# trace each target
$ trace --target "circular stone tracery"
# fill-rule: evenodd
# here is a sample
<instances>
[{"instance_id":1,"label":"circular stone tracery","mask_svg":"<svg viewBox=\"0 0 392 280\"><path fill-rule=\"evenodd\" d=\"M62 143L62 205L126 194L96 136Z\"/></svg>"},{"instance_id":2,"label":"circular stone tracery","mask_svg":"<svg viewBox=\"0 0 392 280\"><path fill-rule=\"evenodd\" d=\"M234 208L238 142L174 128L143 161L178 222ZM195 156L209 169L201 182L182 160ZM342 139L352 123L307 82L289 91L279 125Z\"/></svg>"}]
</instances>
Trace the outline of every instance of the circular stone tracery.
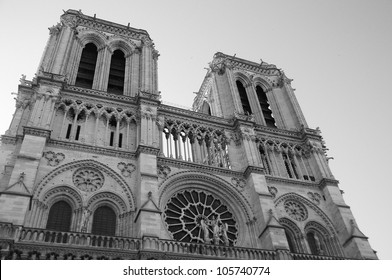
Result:
<instances>
[{"instance_id":1,"label":"circular stone tracery","mask_svg":"<svg viewBox=\"0 0 392 280\"><path fill-rule=\"evenodd\" d=\"M303 204L296 201L290 200L288 200L284 202L284 208L287 214L294 219L298 221L303 221L307 219L308 215L307 211L304 205Z\"/></svg>"},{"instance_id":2,"label":"circular stone tracery","mask_svg":"<svg viewBox=\"0 0 392 280\"><path fill-rule=\"evenodd\" d=\"M73 182L77 188L78 187L81 190L87 192L91 192L95 191L99 189L103 186L104 181L104 177L102 173L98 170L94 168L85 168L83 167L76 170L73 175Z\"/></svg>"},{"instance_id":3,"label":"circular stone tracery","mask_svg":"<svg viewBox=\"0 0 392 280\"><path fill-rule=\"evenodd\" d=\"M212 195L201 191L192 190L192 191L185 190L185 191L177 193L170 198L165 207L164 214L164 219L170 232L175 240L185 242L190 242L220 245L232 245L236 244L238 231L236 221L226 205Z\"/></svg>"}]
</instances>

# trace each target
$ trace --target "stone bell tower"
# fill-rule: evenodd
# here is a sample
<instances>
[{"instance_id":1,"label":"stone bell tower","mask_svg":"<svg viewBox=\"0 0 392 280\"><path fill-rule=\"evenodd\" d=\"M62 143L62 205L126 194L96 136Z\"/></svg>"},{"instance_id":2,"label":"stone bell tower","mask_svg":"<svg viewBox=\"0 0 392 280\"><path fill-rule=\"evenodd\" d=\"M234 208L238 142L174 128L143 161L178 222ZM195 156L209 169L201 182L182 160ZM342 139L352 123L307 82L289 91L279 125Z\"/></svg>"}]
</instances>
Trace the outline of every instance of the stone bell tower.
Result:
<instances>
[{"instance_id":1,"label":"stone bell tower","mask_svg":"<svg viewBox=\"0 0 392 280\"><path fill-rule=\"evenodd\" d=\"M309 128L291 86L291 80L287 78L283 71L274 65L264 62L256 63L218 52L214 56L202 85L194 100L193 110L210 115L232 120L235 128L232 137L235 141L235 148L231 152L233 169L244 170L248 185L256 192L252 202L258 205L260 213L258 217L262 231L259 239L263 247L277 249L288 248L293 252L310 252L314 254L326 253L356 258L377 258L364 235L359 230L349 206L344 201L336 179L329 168L325 143L318 129Z\"/></svg>"},{"instance_id":2,"label":"stone bell tower","mask_svg":"<svg viewBox=\"0 0 392 280\"><path fill-rule=\"evenodd\" d=\"M8 131L2 137L1 165L4 170L1 181L0 220L18 225L42 226L46 223L48 206L35 196L42 190L37 189L37 183L45 184L45 174L64 163L76 162L80 159L90 160L93 165L97 159L110 154L107 168L120 169L126 177L132 177L133 186L132 195L121 191L128 201L123 203L123 208L116 214L121 216L114 232L118 234L130 231L124 227L134 218L137 226L131 229L141 235L148 231L152 234L160 229L149 230L143 223L145 213L142 206L151 199L150 180L156 176L156 157L159 145L159 136L157 124L157 108L160 99L157 78L157 60L159 55L148 33L144 30L129 27L84 15L80 11L68 10L61 17L61 22L49 29L49 38L35 77L31 83L23 77L19 86L15 115ZM76 230L80 228L82 213L86 209L91 212L83 199L89 196L89 192L82 192L83 198L69 198L80 202L73 210L74 214L70 228ZM108 170L97 170L97 173L85 171L83 177L90 182L84 182L84 190L103 186L97 178L104 178ZM132 158L111 167L110 163L118 153L127 158ZM77 151L88 151L84 156ZM123 182L125 186L132 182Z\"/></svg>"}]
</instances>

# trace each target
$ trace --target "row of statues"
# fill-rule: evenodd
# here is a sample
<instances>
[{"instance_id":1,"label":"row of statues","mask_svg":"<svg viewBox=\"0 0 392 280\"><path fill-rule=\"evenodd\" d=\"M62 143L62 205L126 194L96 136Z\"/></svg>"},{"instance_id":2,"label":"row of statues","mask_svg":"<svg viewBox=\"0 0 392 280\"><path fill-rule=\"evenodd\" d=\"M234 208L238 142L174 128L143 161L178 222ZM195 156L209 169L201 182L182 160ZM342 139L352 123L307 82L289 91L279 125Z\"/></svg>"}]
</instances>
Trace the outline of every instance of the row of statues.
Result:
<instances>
[{"instance_id":1,"label":"row of statues","mask_svg":"<svg viewBox=\"0 0 392 280\"><path fill-rule=\"evenodd\" d=\"M229 246L229 241L227 233L228 233L228 225L227 223L223 223L220 219L213 216L211 220L204 218L200 219L200 225L203 235L203 239L206 244L211 244L212 240L214 245L219 245L220 240L222 239L223 243L227 246ZM212 238L210 238L210 232L212 232Z\"/></svg>"}]
</instances>

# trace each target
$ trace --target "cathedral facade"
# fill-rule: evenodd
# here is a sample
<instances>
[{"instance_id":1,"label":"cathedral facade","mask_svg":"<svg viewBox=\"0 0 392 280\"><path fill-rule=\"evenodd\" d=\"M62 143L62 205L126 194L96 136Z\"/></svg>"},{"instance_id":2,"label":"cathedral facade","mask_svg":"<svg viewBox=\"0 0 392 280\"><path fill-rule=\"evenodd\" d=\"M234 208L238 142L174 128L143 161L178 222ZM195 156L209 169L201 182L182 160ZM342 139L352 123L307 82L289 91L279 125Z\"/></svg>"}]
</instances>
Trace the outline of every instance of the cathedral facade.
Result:
<instances>
[{"instance_id":1,"label":"cathedral facade","mask_svg":"<svg viewBox=\"0 0 392 280\"><path fill-rule=\"evenodd\" d=\"M269 63L256 63L221 53L216 53L194 101L192 111L163 104L158 90L157 69L158 53L147 31L88 16L74 10L68 10L61 17L61 23L49 28L50 35L36 75L32 81L21 78L16 100L16 110L9 128L1 138L0 162L0 242L2 259L251 259L256 260L301 259L378 259L364 234L359 230L349 206L344 201L337 182L329 168L325 144L318 129L309 128L288 79L282 70Z\"/></svg>"}]
</instances>

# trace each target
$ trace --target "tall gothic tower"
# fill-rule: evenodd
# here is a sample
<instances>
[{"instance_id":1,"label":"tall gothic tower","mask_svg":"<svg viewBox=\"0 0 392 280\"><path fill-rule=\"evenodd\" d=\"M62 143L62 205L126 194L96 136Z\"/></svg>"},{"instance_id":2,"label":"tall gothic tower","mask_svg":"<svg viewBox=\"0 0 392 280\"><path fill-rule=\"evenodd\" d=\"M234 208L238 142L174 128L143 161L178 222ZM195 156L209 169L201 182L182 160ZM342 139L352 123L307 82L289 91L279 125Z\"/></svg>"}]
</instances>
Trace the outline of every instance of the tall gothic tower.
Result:
<instances>
[{"instance_id":1,"label":"tall gothic tower","mask_svg":"<svg viewBox=\"0 0 392 280\"><path fill-rule=\"evenodd\" d=\"M220 53L216 53L200 89L195 98L192 111L161 104L157 80L157 60L159 55L147 32L85 15L75 10L69 10L61 16L61 23L49 28L50 36L35 78L31 82L22 77L16 102L16 110L9 129L1 138L0 171L0 230L1 258L21 259L164 259L377 259L366 238L359 229L328 166L324 143L319 131L308 127L287 77L273 65L265 63L258 64Z\"/></svg>"}]
</instances>

